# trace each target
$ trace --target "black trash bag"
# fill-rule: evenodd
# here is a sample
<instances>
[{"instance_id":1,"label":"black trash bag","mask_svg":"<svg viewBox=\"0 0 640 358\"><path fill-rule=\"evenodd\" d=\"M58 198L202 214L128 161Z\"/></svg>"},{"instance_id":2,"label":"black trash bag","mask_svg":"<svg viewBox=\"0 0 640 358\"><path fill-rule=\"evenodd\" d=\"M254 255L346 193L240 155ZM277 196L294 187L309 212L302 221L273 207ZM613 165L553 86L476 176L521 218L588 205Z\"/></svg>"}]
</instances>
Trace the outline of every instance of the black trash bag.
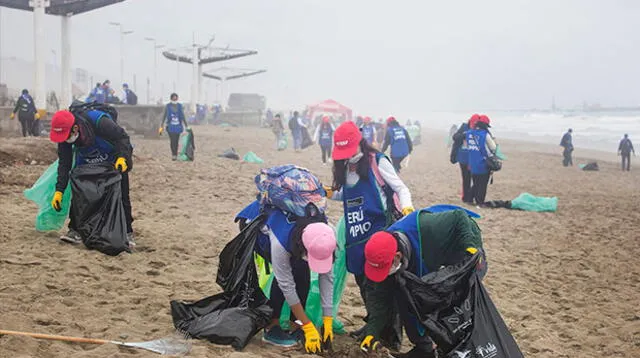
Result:
<instances>
[{"instance_id":1,"label":"black trash bag","mask_svg":"<svg viewBox=\"0 0 640 358\"><path fill-rule=\"evenodd\" d=\"M79 166L73 169L70 174L72 195L70 215L74 228L82 238L85 246L89 249L94 249L108 255L115 256L124 251L129 251L127 237L126 218L122 201L121 184L121 174L109 163L91 164Z\"/></svg>"},{"instance_id":2,"label":"black trash bag","mask_svg":"<svg viewBox=\"0 0 640 358\"><path fill-rule=\"evenodd\" d=\"M494 200L490 201L487 201L480 205L481 207L486 208L496 209L497 208L503 208L510 209L512 208L511 201L499 200Z\"/></svg>"},{"instance_id":3,"label":"black trash bag","mask_svg":"<svg viewBox=\"0 0 640 358\"><path fill-rule=\"evenodd\" d=\"M461 356L468 358L513 358L524 357L517 344L490 298L481 281L482 274L486 269L486 262L482 253L478 253L471 258L457 265L447 267L420 278L406 271L399 274L398 281L413 311L425 328L426 334L430 336L447 358L457 358Z\"/></svg>"},{"instance_id":4,"label":"black trash bag","mask_svg":"<svg viewBox=\"0 0 640 358\"><path fill-rule=\"evenodd\" d=\"M584 171L599 171L599 167L597 162L589 162L589 163L585 165L582 169Z\"/></svg>"},{"instance_id":5,"label":"black trash bag","mask_svg":"<svg viewBox=\"0 0 640 358\"><path fill-rule=\"evenodd\" d=\"M188 303L176 301L171 301L171 313L175 328L188 333L192 338L204 339L216 344L225 345L230 345L237 350L242 350L255 334L271 322L272 308L265 304L249 307L235 306L229 293L221 293L193 303Z\"/></svg>"},{"instance_id":6,"label":"black trash bag","mask_svg":"<svg viewBox=\"0 0 640 358\"><path fill-rule=\"evenodd\" d=\"M232 148L225 150L223 153L218 155L218 157L226 158L236 160L240 160L240 156L237 153L234 148Z\"/></svg>"},{"instance_id":7,"label":"black trash bag","mask_svg":"<svg viewBox=\"0 0 640 358\"><path fill-rule=\"evenodd\" d=\"M216 283L221 286L225 293L236 293L250 290L255 292L249 292L254 299L258 299L263 298L260 303L265 303L267 300L259 286L255 267L253 254L260 230L264 223L266 216L262 213L250 223L232 240L224 247L219 256L219 262ZM255 286L252 281L255 277Z\"/></svg>"},{"instance_id":8,"label":"black trash bag","mask_svg":"<svg viewBox=\"0 0 640 358\"><path fill-rule=\"evenodd\" d=\"M228 243L220 254L217 278L216 282L223 288L224 292L201 300L194 303L171 301L171 308L173 321L176 328L188 333L192 338L205 339L215 344L230 345L237 350L243 349L257 332L268 325L271 319L272 310L267 304L267 299L260 288L253 258L254 247L265 218L263 214L248 224L238 236Z\"/></svg>"},{"instance_id":9,"label":"black trash bag","mask_svg":"<svg viewBox=\"0 0 640 358\"><path fill-rule=\"evenodd\" d=\"M187 142L185 152L185 154L189 161L194 161L195 155L195 140L194 135L192 129L188 129L189 136Z\"/></svg>"},{"instance_id":10,"label":"black trash bag","mask_svg":"<svg viewBox=\"0 0 640 358\"><path fill-rule=\"evenodd\" d=\"M301 127L300 129L302 138L301 139L301 149L305 149L313 145L313 141L306 127Z\"/></svg>"}]
</instances>

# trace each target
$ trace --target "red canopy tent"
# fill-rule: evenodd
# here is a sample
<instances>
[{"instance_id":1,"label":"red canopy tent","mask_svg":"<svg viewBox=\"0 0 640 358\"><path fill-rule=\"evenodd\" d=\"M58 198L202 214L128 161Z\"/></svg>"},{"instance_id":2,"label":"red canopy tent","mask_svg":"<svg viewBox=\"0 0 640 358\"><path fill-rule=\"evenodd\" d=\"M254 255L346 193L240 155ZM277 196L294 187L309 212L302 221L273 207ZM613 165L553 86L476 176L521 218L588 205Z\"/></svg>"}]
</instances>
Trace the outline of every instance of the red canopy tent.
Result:
<instances>
[{"instance_id":1,"label":"red canopy tent","mask_svg":"<svg viewBox=\"0 0 640 358\"><path fill-rule=\"evenodd\" d=\"M315 113L333 113L345 115L345 119L350 120L352 119L352 110L345 106L332 99L329 99L324 101L308 106L308 111L311 118L315 118Z\"/></svg>"}]
</instances>

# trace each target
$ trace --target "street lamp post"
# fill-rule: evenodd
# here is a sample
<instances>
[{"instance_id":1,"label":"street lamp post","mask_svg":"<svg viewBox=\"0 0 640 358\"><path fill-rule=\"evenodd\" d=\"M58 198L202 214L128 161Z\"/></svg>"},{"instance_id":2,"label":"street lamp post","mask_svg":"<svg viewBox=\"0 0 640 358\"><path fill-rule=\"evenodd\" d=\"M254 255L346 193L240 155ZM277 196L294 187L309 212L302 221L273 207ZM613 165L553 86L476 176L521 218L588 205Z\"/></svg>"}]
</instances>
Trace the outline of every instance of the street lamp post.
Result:
<instances>
[{"instance_id":1,"label":"street lamp post","mask_svg":"<svg viewBox=\"0 0 640 358\"><path fill-rule=\"evenodd\" d=\"M145 40L149 41L153 43L154 53L154 79L153 86L156 91L158 87L158 69L157 54L157 50L166 47L163 45L159 45L157 44L157 40L154 38L149 37L145 37Z\"/></svg>"},{"instance_id":2,"label":"street lamp post","mask_svg":"<svg viewBox=\"0 0 640 358\"><path fill-rule=\"evenodd\" d=\"M133 31L131 30L125 31L123 26L121 23L117 22L109 22L110 25L119 27L120 35L120 79L123 84L125 82L124 69L124 36L133 33Z\"/></svg>"}]
</instances>

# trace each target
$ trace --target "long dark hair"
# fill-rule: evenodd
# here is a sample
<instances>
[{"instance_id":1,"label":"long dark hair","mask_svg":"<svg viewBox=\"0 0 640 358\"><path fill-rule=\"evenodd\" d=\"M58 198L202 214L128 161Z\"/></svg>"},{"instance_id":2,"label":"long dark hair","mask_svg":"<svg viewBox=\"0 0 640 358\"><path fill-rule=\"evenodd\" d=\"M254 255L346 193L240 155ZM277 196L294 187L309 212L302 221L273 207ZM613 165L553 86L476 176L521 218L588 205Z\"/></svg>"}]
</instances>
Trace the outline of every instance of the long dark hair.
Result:
<instances>
[{"instance_id":1,"label":"long dark hair","mask_svg":"<svg viewBox=\"0 0 640 358\"><path fill-rule=\"evenodd\" d=\"M369 160L371 153L378 153L378 151L369 144L363 138L360 142L360 148L363 155L362 159L358 162L356 171L360 178L364 180L368 179L370 167L370 160ZM333 182L332 189L337 191L345 186L346 182L348 159L344 160L335 160L333 166Z\"/></svg>"},{"instance_id":2,"label":"long dark hair","mask_svg":"<svg viewBox=\"0 0 640 358\"><path fill-rule=\"evenodd\" d=\"M296 222L290 234L290 242L292 255L296 258L301 258L305 256L307 252L302 241L302 235L305 229L309 224L316 223L327 223L327 219L325 214L321 212L315 204L309 203L305 208L305 217L296 217Z\"/></svg>"}]
</instances>

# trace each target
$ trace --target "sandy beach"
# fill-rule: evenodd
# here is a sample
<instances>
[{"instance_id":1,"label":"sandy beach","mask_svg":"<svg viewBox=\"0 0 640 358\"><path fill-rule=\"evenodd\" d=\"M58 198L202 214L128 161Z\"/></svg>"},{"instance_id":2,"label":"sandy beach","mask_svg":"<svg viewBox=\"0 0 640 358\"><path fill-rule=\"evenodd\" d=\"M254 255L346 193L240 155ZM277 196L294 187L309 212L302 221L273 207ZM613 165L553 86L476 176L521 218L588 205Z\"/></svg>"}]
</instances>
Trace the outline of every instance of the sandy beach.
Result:
<instances>
[{"instance_id":1,"label":"sandy beach","mask_svg":"<svg viewBox=\"0 0 640 358\"><path fill-rule=\"evenodd\" d=\"M135 253L111 257L59 242L59 233L39 233L33 229L37 206L23 197L22 191L32 185L57 154L47 138L0 139L0 305L0 329L133 341L142 341L163 337L173 331L168 301L175 299L198 299L221 291L215 282L219 252L238 231L232 217L255 197L254 177L261 166L216 157L224 150L232 146L242 155L252 150L265 160L265 166L292 163L307 167L326 182L331 180L331 168L320 163L320 150L316 146L301 153L276 151L272 133L264 129L194 127L197 148L195 163L171 162L168 140L133 138L137 157L131 177L134 224L138 245ZM640 244L640 162L632 157L632 172L622 172L614 154L576 150L575 164L598 158L601 172L588 172L562 167L560 147L507 141L500 142L508 159L489 187L488 200L511 200L521 193L559 197L559 210L555 213L534 213L495 209L478 209L490 269L484 283L526 357L556 358L640 357ZM409 167L400 174L411 190L416 208L441 203L460 204L459 167L450 164L443 134L424 132L425 143L415 148ZM72 344L6 336L0 337L0 357L157 357L152 353L106 345ZM191 357L302 357L302 350L286 352L260 343L260 333L243 352L195 340ZM349 330L358 328L365 313L353 280L349 279L339 315ZM331 202L328 214L335 223L342 213L340 203ZM348 337L338 337L338 343L348 351L355 341Z\"/></svg>"}]
</instances>

